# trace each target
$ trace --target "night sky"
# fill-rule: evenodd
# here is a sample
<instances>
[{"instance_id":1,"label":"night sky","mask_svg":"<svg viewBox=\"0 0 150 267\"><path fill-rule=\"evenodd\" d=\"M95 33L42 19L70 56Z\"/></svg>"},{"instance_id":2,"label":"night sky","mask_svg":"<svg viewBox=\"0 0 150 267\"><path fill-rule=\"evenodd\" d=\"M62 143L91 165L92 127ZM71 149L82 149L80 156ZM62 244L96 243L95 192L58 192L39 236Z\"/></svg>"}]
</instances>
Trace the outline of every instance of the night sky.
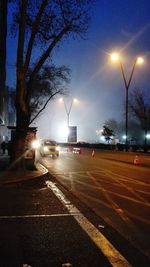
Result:
<instances>
[{"instance_id":1,"label":"night sky","mask_svg":"<svg viewBox=\"0 0 150 267\"><path fill-rule=\"evenodd\" d=\"M138 88L145 91L149 100L150 95L150 27L150 0L123 0L125 1L117 0L98 0L91 10L91 22L85 39L71 40L65 41L62 46L55 50L53 59L55 64L62 65L67 65L72 69L71 80L69 87L70 94L64 99L68 107L75 96L79 101L78 105L73 104L70 114L70 125L78 127L78 141L97 141L96 129L101 128L106 120L113 118L119 121L124 120L124 113L125 91L124 85L120 71L117 65L112 64L109 56L112 51L119 51L122 56L122 61L127 78L129 76L133 62L136 56L140 56L144 57L144 64L141 66L136 66L135 72L130 87L130 93L133 89ZM50 137L59 141L66 141L66 136L59 131L66 123L66 114L64 106L56 100L48 104L47 108L39 118L34 125L38 126L38 131L39 137ZM9 37L8 42L8 51L7 66L8 70L7 80L7 84L11 86L15 86L15 73L16 45L13 39Z\"/></svg>"}]
</instances>

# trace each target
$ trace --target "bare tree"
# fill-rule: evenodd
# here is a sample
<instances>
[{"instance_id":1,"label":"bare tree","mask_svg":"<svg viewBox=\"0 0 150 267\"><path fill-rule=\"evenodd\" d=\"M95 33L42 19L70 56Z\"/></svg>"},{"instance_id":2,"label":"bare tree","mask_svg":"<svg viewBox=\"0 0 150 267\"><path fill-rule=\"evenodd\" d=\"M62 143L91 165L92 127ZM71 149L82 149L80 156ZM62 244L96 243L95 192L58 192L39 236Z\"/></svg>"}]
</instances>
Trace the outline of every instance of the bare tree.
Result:
<instances>
[{"instance_id":1,"label":"bare tree","mask_svg":"<svg viewBox=\"0 0 150 267\"><path fill-rule=\"evenodd\" d=\"M113 130L108 127L109 126L104 125L102 130L102 134L105 138L105 139L108 143L108 145L111 139L112 141L112 137L114 136Z\"/></svg>"},{"instance_id":2,"label":"bare tree","mask_svg":"<svg viewBox=\"0 0 150 267\"><path fill-rule=\"evenodd\" d=\"M116 121L116 120L112 118L105 121L104 125L106 125L109 129L113 130L113 134L115 138L119 139L120 142L122 142L122 139L124 135L124 126L125 122L123 121ZM141 135L141 128L139 131L140 124L139 126L139 121L134 117L135 118L130 118L129 124L129 128L130 132L129 133L129 141L137 143L138 140Z\"/></svg>"},{"instance_id":3,"label":"bare tree","mask_svg":"<svg viewBox=\"0 0 150 267\"><path fill-rule=\"evenodd\" d=\"M56 46L66 39L71 37L76 38L77 36L81 36L86 32L89 20L87 9L88 5L94 1L90 0L82 0L78 1L74 0L52 0L54 1L46 0L16 0L15 3L14 22L13 29L18 31L17 65L16 68L16 78L17 82L16 87L16 136L14 140L14 146L15 148L13 152L14 160L20 157L23 153L26 135L27 133L28 127L31 121L31 113L32 111L31 104L34 92L34 87L35 79L42 69L48 59L52 58L52 53Z\"/></svg>"},{"instance_id":4,"label":"bare tree","mask_svg":"<svg viewBox=\"0 0 150 267\"><path fill-rule=\"evenodd\" d=\"M113 131L113 135L116 137L118 137L119 133L119 124L115 119L111 118L111 119L106 120L104 124L105 125L110 129Z\"/></svg>"},{"instance_id":5,"label":"bare tree","mask_svg":"<svg viewBox=\"0 0 150 267\"><path fill-rule=\"evenodd\" d=\"M145 138L144 139L145 148L146 150L147 140L147 134L148 130L150 130L150 103L144 95L144 92L137 89L135 90L134 90L130 97L129 106L130 106L130 110L134 116L138 119L140 123L142 128L144 131Z\"/></svg>"},{"instance_id":6,"label":"bare tree","mask_svg":"<svg viewBox=\"0 0 150 267\"><path fill-rule=\"evenodd\" d=\"M36 75L33 82L33 86L32 95L30 99L30 106L31 114L30 125L46 107L50 100L55 98L58 94L67 94L67 88L66 86L68 82L69 84L70 78L70 70L69 68L65 66L57 67L53 65L49 66L44 66L41 71L41 72Z\"/></svg>"}]
</instances>

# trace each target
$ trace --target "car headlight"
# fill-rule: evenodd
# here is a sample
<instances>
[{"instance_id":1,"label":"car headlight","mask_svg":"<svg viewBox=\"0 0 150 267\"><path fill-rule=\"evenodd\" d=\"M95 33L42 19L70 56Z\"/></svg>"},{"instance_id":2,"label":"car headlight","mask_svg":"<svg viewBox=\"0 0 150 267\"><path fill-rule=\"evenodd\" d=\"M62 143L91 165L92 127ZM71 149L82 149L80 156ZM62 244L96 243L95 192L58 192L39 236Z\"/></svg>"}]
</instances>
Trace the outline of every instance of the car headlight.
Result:
<instances>
[{"instance_id":1,"label":"car headlight","mask_svg":"<svg viewBox=\"0 0 150 267\"><path fill-rule=\"evenodd\" d=\"M58 145L56 148L56 151L60 151L60 147Z\"/></svg>"},{"instance_id":2,"label":"car headlight","mask_svg":"<svg viewBox=\"0 0 150 267\"><path fill-rule=\"evenodd\" d=\"M48 152L49 150L47 146L44 146L43 149L43 151Z\"/></svg>"},{"instance_id":3,"label":"car headlight","mask_svg":"<svg viewBox=\"0 0 150 267\"><path fill-rule=\"evenodd\" d=\"M38 149L40 146L40 144L39 140L33 140L31 144L32 148L34 149Z\"/></svg>"}]
</instances>

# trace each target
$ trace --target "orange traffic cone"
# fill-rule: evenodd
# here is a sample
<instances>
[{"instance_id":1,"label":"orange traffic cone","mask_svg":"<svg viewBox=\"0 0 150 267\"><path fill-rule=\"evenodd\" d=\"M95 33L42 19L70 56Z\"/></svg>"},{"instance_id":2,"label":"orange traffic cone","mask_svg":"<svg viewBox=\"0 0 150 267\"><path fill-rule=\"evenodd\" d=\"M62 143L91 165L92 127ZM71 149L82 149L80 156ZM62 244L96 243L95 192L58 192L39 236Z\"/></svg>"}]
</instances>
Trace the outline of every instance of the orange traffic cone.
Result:
<instances>
[{"instance_id":1,"label":"orange traffic cone","mask_svg":"<svg viewBox=\"0 0 150 267\"><path fill-rule=\"evenodd\" d=\"M79 148L79 154L81 154L81 148Z\"/></svg>"},{"instance_id":2,"label":"orange traffic cone","mask_svg":"<svg viewBox=\"0 0 150 267\"><path fill-rule=\"evenodd\" d=\"M95 155L95 151L93 149L92 153L92 157L96 156Z\"/></svg>"},{"instance_id":3,"label":"orange traffic cone","mask_svg":"<svg viewBox=\"0 0 150 267\"><path fill-rule=\"evenodd\" d=\"M136 155L134 159L134 164L136 165L140 165L140 161L138 156Z\"/></svg>"}]
</instances>

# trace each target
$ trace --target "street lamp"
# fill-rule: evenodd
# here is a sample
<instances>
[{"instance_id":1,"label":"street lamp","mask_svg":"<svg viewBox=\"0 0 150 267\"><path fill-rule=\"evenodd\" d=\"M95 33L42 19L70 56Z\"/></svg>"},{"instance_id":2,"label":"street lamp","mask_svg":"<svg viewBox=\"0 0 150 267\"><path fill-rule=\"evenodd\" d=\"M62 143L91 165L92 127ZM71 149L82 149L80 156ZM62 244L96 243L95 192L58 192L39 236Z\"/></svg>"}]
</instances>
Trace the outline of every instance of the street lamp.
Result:
<instances>
[{"instance_id":1,"label":"street lamp","mask_svg":"<svg viewBox=\"0 0 150 267\"><path fill-rule=\"evenodd\" d=\"M70 123L69 125L70 120L69 122L70 117L70 113L72 108L73 103L77 103L79 101L75 98L73 98L69 106L66 105L66 103L63 98L60 98L59 101L62 102L63 102L65 109L67 117L67 123L68 133L67 140L69 136L69 129Z\"/></svg>"},{"instance_id":2,"label":"street lamp","mask_svg":"<svg viewBox=\"0 0 150 267\"><path fill-rule=\"evenodd\" d=\"M118 62L120 67L121 72L125 87L126 91L126 105L125 122L126 120L125 124L125 128L126 144L126 152L128 149L128 93L131 82L134 72L136 64L142 64L144 61L142 57L139 57L135 58L128 81L127 81L123 66L120 56L118 53L112 53L111 56L111 60L114 62Z\"/></svg>"}]
</instances>

